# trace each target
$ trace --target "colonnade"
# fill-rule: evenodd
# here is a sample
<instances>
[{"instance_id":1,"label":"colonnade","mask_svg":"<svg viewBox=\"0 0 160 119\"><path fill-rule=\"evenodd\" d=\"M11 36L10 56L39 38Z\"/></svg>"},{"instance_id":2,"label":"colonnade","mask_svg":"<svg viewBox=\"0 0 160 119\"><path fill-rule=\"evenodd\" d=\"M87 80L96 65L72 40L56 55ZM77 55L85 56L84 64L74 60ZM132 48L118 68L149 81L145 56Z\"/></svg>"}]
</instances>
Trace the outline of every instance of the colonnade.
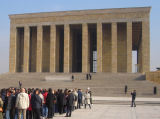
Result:
<instances>
[{"instance_id":1,"label":"colonnade","mask_svg":"<svg viewBox=\"0 0 160 119\"><path fill-rule=\"evenodd\" d=\"M130 22L125 22L126 29L125 32L126 33L124 37L125 39L125 49L126 47L125 53L122 51L124 55L122 59L120 60L124 60L118 63L118 53L121 48L118 49L119 46L118 43L119 36L117 35L118 33L118 23L116 22L109 23L105 23L99 22L94 24L96 24L97 54L97 72L110 72L114 73L121 72L132 72L132 59L133 31L132 26L133 22L128 21ZM149 49L150 45L149 26L149 22L147 21L142 21L142 31L139 45L137 50L139 55L138 56L138 60L139 72L144 72L149 71L150 61L150 53ZM64 49L63 72L67 73L72 72L72 59L74 56L72 55L72 51L71 28L71 24L65 24L63 25L64 29ZM82 69L82 73L86 73L91 71L90 66L90 52L90 42L89 33L89 24L87 23L83 23L81 24L82 34ZM50 47L49 45L50 50L49 55L50 53L49 60L49 72L57 72L56 67L57 60L56 56L57 40L57 25L55 24L51 24L50 26L49 24L50 32ZM17 34L18 36L17 30L18 26L11 25L10 34L10 69L9 67L10 72L18 72L17 69L17 51L19 50L17 46ZM37 26L36 25L37 29L36 62L36 72L43 72L43 63L42 59L43 55L43 24ZM24 31L24 54L22 72L29 72L30 66L30 31L30 27L33 27L28 25L23 25ZM105 35L107 34L103 29L105 28L103 24L109 24L110 28L110 39L108 40L109 35ZM125 64L123 68L126 70L121 70L120 66L123 61ZM109 50L103 50L108 48L107 42L108 44L109 42ZM109 68L107 70L107 66L108 64ZM109 54L105 56L105 52L106 54L108 53ZM107 28L109 28L108 25Z\"/></svg>"}]
</instances>

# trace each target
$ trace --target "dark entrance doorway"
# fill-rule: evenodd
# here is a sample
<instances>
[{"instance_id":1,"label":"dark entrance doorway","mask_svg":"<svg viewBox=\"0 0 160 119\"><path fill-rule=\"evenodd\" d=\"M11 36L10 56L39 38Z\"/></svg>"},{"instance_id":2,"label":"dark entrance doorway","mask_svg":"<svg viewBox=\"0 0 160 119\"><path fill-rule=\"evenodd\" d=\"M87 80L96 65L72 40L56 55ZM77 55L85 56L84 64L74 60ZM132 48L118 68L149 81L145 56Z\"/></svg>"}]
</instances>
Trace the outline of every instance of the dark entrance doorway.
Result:
<instances>
[{"instance_id":1,"label":"dark entrance doorway","mask_svg":"<svg viewBox=\"0 0 160 119\"><path fill-rule=\"evenodd\" d=\"M37 48L37 27L30 27L30 49L29 64L29 72L36 72L36 62Z\"/></svg>"},{"instance_id":2,"label":"dark entrance doorway","mask_svg":"<svg viewBox=\"0 0 160 119\"><path fill-rule=\"evenodd\" d=\"M56 35L56 72L63 72L64 58L64 25L59 25L57 26L56 27L56 32L57 30Z\"/></svg>"},{"instance_id":3,"label":"dark entrance doorway","mask_svg":"<svg viewBox=\"0 0 160 119\"><path fill-rule=\"evenodd\" d=\"M90 46L90 72L96 72L97 70L97 25L95 24L89 24L88 27L89 38Z\"/></svg>"},{"instance_id":4,"label":"dark entrance doorway","mask_svg":"<svg viewBox=\"0 0 160 119\"><path fill-rule=\"evenodd\" d=\"M16 51L17 49L16 53L17 51L16 55L17 53L16 60L16 64L17 64L16 68L17 72L23 72L23 67L24 63L23 59L24 61L24 28L17 28L17 44L16 42L17 46L17 47Z\"/></svg>"},{"instance_id":5,"label":"dark entrance doorway","mask_svg":"<svg viewBox=\"0 0 160 119\"><path fill-rule=\"evenodd\" d=\"M82 72L82 25L71 25L71 34L72 50L72 72Z\"/></svg>"}]
</instances>

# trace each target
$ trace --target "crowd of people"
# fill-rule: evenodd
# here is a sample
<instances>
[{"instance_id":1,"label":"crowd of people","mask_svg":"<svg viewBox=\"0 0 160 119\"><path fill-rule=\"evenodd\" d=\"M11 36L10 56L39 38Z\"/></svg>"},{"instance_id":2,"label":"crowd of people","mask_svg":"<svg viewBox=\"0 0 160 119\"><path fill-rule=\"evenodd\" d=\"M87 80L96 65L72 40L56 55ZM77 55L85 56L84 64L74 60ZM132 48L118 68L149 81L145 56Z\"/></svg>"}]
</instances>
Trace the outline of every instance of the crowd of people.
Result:
<instances>
[{"instance_id":1,"label":"crowd of people","mask_svg":"<svg viewBox=\"0 0 160 119\"><path fill-rule=\"evenodd\" d=\"M64 90L60 89L56 90L52 90L50 87L47 91L47 89L33 89L35 88L30 89L20 88L22 89L10 88L8 89L1 89L0 96L0 119L39 119L43 118L44 119L49 118L49 119L54 117L56 112L57 113L61 114L59 115L65 114L66 117L71 117L73 111L77 109L81 109L82 107L86 108L88 105L91 110L92 98L92 93L89 88L84 92L80 89L72 89L74 90L66 89Z\"/></svg>"}]
</instances>

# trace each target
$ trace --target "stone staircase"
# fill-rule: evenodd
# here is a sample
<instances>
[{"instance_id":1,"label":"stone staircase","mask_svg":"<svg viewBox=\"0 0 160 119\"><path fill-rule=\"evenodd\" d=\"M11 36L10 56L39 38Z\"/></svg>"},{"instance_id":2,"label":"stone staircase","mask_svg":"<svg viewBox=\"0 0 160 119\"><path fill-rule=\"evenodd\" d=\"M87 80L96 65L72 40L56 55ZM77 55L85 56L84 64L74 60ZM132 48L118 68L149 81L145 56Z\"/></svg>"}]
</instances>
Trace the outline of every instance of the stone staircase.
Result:
<instances>
[{"instance_id":1,"label":"stone staircase","mask_svg":"<svg viewBox=\"0 0 160 119\"><path fill-rule=\"evenodd\" d=\"M72 73L74 74L68 73L6 73L0 75L0 88L7 88L12 86L14 87L18 87L18 81L20 81L23 83L23 87L30 88L34 87L35 88L48 88L50 87L54 89L63 88L71 88L69 89L77 88L81 88L82 90L86 90L89 86L93 92L93 95L98 96L103 96L120 97L122 96L129 97L132 90L135 89L137 90L137 95L140 97L160 97L160 91L159 93L160 85L152 82L145 80L145 76L141 74L137 73L92 73L92 80L86 80L86 74L82 73ZM54 77L59 76L66 78L64 77L71 77L73 74L75 78L74 82L70 81L61 80L59 81L46 81L45 78L46 76L50 76ZM153 86L157 86L158 91L158 95L153 95ZM124 86L127 85L128 87L128 92L125 96L124 91Z\"/></svg>"}]
</instances>

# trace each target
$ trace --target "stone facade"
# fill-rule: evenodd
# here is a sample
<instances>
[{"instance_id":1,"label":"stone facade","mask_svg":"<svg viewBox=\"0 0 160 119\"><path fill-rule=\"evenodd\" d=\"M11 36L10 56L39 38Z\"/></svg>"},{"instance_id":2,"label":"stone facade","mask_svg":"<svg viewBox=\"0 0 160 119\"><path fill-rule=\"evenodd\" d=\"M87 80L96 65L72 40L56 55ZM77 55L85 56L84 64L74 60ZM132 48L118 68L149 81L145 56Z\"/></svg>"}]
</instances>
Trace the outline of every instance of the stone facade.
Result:
<instances>
[{"instance_id":1,"label":"stone facade","mask_svg":"<svg viewBox=\"0 0 160 119\"><path fill-rule=\"evenodd\" d=\"M137 51L137 56L138 72L144 73L150 71L150 20L150 7L141 7L137 8L129 8L107 9L91 10L69 11L59 12L37 13L21 14L13 15L9 15L11 21L10 24L10 49L9 72L63 72L67 73L72 72L84 72L82 73L93 72L96 68L97 72L111 72L115 73L120 72L132 72L132 51Z\"/></svg>"},{"instance_id":2,"label":"stone facade","mask_svg":"<svg viewBox=\"0 0 160 119\"><path fill-rule=\"evenodd\" d=\"M160 71L156 71L152 72L146 72L146 80L153 81L151 82L159 83L160 85Z\"/></svg>"}]
</instances>

